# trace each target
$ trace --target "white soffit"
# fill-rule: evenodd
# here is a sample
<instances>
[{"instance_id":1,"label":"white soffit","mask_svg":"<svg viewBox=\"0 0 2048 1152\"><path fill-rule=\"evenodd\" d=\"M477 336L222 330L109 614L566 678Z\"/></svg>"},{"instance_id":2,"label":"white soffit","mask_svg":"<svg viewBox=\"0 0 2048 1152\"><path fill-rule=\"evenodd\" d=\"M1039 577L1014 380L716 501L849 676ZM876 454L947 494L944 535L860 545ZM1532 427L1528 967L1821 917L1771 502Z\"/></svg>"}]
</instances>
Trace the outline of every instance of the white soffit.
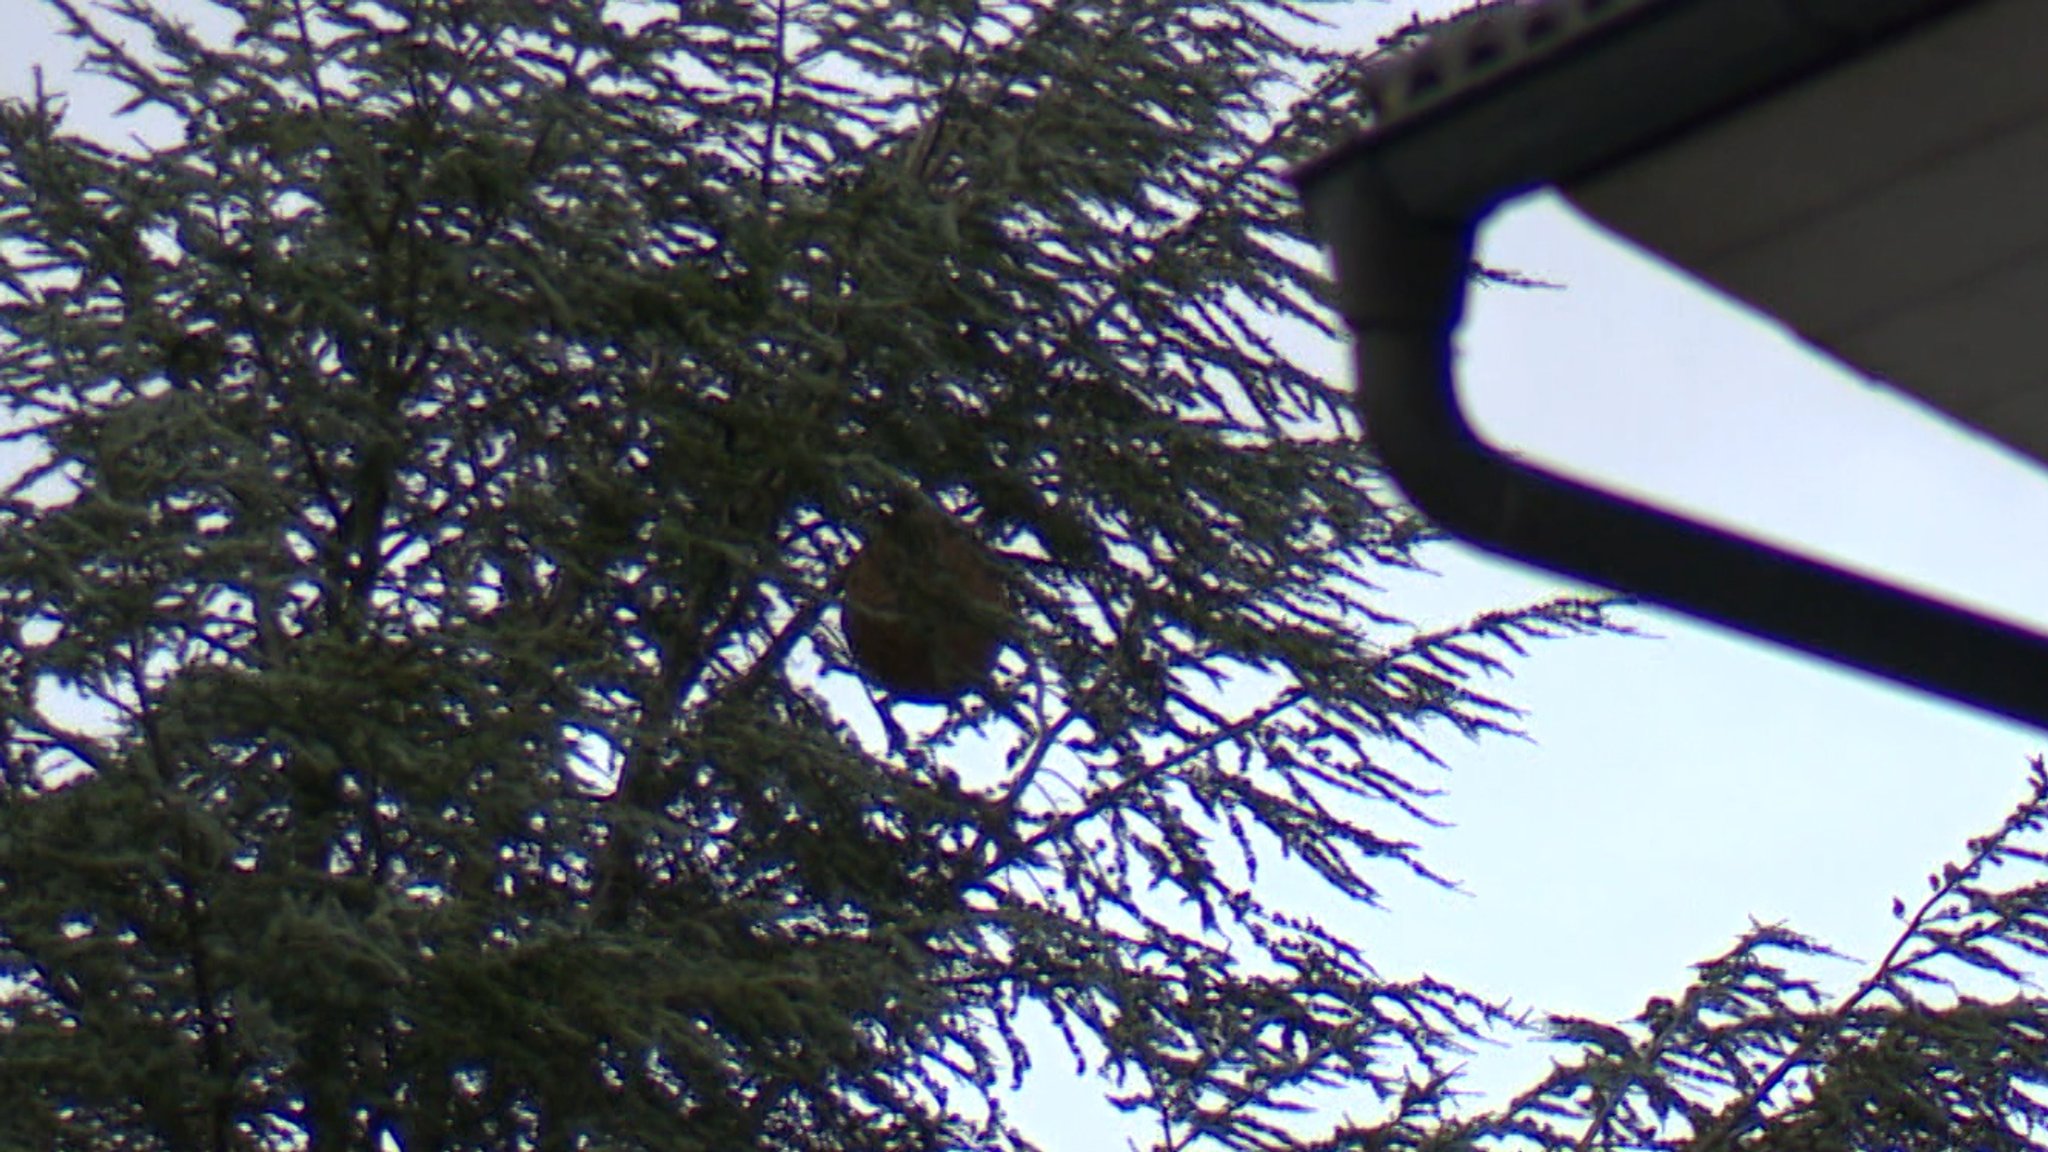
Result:
<instances>
[{"instance_id":1,"label":"white soffit","mask_svg":"<svg viewBox=\"0 0 2048 1152\"><path fill-rule=\"evenodd\" d=\"M1871 377L1887 382L2048 463L2048 0L1996 0L1935 20L1865 58L1755 103L1733 115L1564 189L1596 221L1780 320L1809 342Z\"/></svg>"}]
</instances>

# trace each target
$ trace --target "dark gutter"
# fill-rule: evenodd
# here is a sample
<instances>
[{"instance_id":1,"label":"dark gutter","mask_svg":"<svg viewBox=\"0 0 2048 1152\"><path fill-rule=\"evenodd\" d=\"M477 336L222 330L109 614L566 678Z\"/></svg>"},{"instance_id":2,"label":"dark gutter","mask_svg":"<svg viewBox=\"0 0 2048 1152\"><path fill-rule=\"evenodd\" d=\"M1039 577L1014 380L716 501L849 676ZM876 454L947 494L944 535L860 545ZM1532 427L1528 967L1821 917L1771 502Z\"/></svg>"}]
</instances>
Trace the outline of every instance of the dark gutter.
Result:
<instances>
[{"instance_id":1,"label":"dark gutter","mask_svg":"<svg viewBox=\"0 0 2048 1152\"><path fill-rule=\"evenodd\" d=\"M1379 112L1371 129L1350 145L1303 168L1295 177L1317 231L1336 254L1340 304L1354 334L1359 407L1381 464L1419 508L1444 528L1490 550L1616 589L2014 719L2048 727L2048 637L1688 520L1505 456L1479 439L1457 403L1453 341L1467 292L1477 226L1500 203L1530 189L1589 175L1706 120L1847 60L1911 26L1970 5L1974 0L1540 0L1453 25L1366 75Z\"/></svg>"}]
</instances>

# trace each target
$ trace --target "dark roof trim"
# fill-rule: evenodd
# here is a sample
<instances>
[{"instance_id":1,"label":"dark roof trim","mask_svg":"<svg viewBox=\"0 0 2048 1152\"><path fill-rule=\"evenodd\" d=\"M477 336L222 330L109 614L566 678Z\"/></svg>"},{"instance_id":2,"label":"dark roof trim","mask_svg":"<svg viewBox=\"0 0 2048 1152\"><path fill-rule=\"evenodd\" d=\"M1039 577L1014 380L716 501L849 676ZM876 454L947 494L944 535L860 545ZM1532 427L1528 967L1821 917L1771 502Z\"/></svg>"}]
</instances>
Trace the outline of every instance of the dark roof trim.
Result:
<instances>
[{"instance_id":1,"label":"dark roof trim","mask_svg":"<svg viewBox=\"0 0 2048 1152\"><path fill-rule=\"evenodd\" d=\"M1381 462L1419 508L1447 529L1495 551L1629 593L2012 718L2048 727L2048 638L1595 489L1501 454L1478 438L1456 401L1453 342L1469 280L1476 229L1486 212L1516 192L1597 169L1687 124L1742 101L1748 86L1775 87L1844 59L1912 20L1960 7L1971 0L1784 0L1545 0L1518 7L1517 17L1563 8L1610 13L1581 27L1581 38L1546 40L1521 57L1493 56L1489 74L1460 85L1424 75L1431 51L1463 50L1459 28L1369 75L1368 82L1393 84L1394 104L1358 142L1300 172L1298 179L1316 227L1336 254L1341 306L1354 333L1361 415Z\"/></svg>"},{"instance_id":2,"label":"dark roof trim","mask_svg":"<svg viewBox=\"0 0 2048 1152\"><path fill-rule=\"evenodd\" d=\"M1921 23L1979 0L1503 0L1421 32L1368 62L1360 78L1372 122L1357 140L1299 168L1292 180L1310 195L1326 173L1368 157L1418 214L1477 214L1529 189L1581 178L1738 105L1762 98Z\"/></svg>"}]
</instances>

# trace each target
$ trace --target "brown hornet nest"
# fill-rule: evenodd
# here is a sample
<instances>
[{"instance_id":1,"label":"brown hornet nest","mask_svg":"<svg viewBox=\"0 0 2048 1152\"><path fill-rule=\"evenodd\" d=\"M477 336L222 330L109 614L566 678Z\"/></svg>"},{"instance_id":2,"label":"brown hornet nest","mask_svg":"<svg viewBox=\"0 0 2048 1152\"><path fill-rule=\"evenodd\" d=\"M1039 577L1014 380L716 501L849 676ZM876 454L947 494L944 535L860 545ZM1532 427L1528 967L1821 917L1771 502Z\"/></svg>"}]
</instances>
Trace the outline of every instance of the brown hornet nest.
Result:
<instances>
[{"instance_id":1,"label":"brown hornet nest","mask_svg":"<svg viewBox=\"0 0 2048 1152\"><path fill-rule=\"evenodd\" d=\"M912 505L888 514L878 523L848 569L844 584L842 627L855 665L869 681L903 701L947 704L986 681L995 664L1008 611L1007 595L992 555L963 526L944 513L928 506Z\"/></svg>"}]
</instances>

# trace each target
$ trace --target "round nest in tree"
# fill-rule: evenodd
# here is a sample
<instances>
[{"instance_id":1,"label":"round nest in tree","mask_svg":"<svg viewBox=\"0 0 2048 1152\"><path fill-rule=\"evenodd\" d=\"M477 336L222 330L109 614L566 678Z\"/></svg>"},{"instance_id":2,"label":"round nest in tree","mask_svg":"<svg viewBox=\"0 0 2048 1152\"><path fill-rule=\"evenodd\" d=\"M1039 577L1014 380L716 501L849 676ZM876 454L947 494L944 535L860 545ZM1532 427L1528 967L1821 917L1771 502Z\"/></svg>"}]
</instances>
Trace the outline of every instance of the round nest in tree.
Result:
<instances>
[{"instance_id":1,"label":"round nest in tree","mask_svg":"<svg viewBox=\"0 0 2048 1152\"><path fill-rule=\"evenodd\" d=\"M1008 611L1006 592L991 554L964 527L940 511L918 506L890 513L877 525L849 568L844 583L842 626L853 662L870 682L905 701L944 704L985 683L995 664Z\"/></svg>"}]
</instances>

